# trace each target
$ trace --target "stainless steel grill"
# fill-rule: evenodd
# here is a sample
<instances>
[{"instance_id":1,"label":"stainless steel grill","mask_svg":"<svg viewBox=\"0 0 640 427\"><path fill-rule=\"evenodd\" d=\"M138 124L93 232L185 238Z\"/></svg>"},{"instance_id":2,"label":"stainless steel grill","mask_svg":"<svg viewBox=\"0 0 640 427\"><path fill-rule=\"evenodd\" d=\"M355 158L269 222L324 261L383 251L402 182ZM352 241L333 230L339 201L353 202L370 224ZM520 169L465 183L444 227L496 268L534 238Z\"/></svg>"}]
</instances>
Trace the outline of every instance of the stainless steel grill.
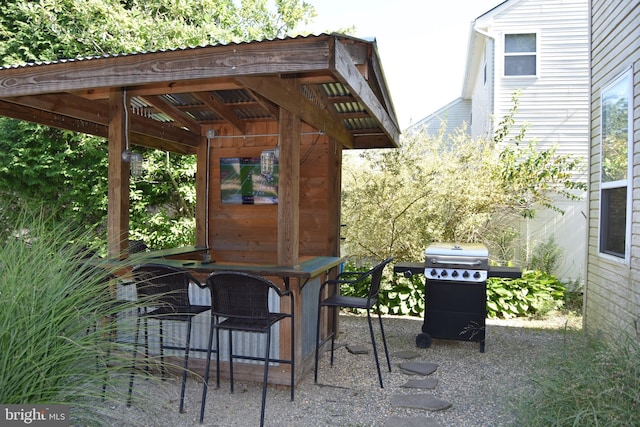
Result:
<instances>
[{"instance_id":1,"label":"stainless steel grill","mask_svg":"<svg viewBox=\"0 0 640 427\"><path fill-rule=\"evenodd\" d=\"M514 278L521 277L521 271L515 267L505 267L489 266L488 251L484 245L471 243L433 243L425 249L425 263L399 263L394 266L394 272L408 277L425 273L425 317L421 333L416 336L416 345L421 348L429 348L433 338L480 342L480 352L484 352L485 344L486 298L486 279L492 277Z\"/></svg>"},{"instance_id":2,"label":"stainless steel grill","mask_svg":"<svg viewBox=\"0 0 640 427\"><path fill-rule=\"evenodd\" d=\"M428 279L436 279L449 281L468 282L476 282L478 283L486 281L488 273L488 250L484 245L471 243L465 244L441 243L434 243L425 250L425 277Z\"/></svg>"},{"instance_id":3,"label":"stainless steel grill","mask_svg":"<svg viewBox=\"0 0 640 427\"><path fill-rule=\"evenodd\" d=\"M488 274L488 250L484 245L468 243L433 243L425 251L425 318L421 333L416 338L417 346L425 348L430 346L432 338L474 341L480 343L480 351L484 353L485 341L486 298L486 281Z\"/></svg>"}]
</instances>

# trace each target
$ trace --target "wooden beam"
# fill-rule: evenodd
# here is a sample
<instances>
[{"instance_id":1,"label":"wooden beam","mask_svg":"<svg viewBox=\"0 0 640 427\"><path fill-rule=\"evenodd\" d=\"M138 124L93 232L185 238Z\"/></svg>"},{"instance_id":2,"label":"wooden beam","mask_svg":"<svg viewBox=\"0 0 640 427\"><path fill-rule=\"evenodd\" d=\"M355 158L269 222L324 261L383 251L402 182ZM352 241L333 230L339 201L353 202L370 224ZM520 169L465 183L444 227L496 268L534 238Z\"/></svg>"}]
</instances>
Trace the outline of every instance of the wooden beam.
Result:
<instances>
[{"instance_id":1,"label":"wooden beam","mask_svg":"<svg viewBox=\"0 0 640 427\"><path fill-rule=\"evenodd\" d=\"M280 152L279 165L278 194L278 238L277 251L278 265L292 267L298 264L299 258L299 250L300 232L299 228L300 178L300 140L301 124L299 116L281 107L279 129L280 138L279 143Z\"/></svg>"},{"instance_id":2,"label":"wooden beam","mask_svg":"<svg viewBox=\"0 0 640 427\"><path fill-rule=\"evenodd\" d=\"M380 124L382 129L393 144L397 146L400 132L397 124L380 102L367 82L358 70L345 47L340 43L336 41L335 48L334 65L337 77L343 84L347 86L353 95Z\"/></svg>"},{"instance_id":3,"label":"wooden beam","mask_svg":"<svg viewBox=\"0 0 640 427\"><path fill-rule=\"evenodd\" d=\"M109 117L108 103L94 100L88 100L78 96L70 94L61 93L36 96L10 97L6 99L6 103L16 104L9 107L0 99L0 114L22 120L34 122L50 126L103 137L107 138L107 128ZM137 115L131 115L131 141L136 144L140 141L147 141L138 145L155 148L187 146L193 149L185 148L170 151L186 153L190 151L194 153L199 141L199 135L190 132L179 128Z\"/></svg>"},{"instance_id":4,"label":"wooden beam","mask_svg":"<svg viewBox=\"0 0 640 427\"><path fill-rule=\"evenodd\" d=\"M256 98L257 103L267 110L271 115L274 120L278 120L279 116L279 107L272 102L261 95L250 90L245 88L250 94L255 100Z\"/></svg>"},{"instance_id":5,"label":"wooden beam","mask_svg":"<svg viewBox=\"0 0 640 427\"><path fill-rule=\"evenodd\" d=\"M182 125L195 133L200 133L200 124L195 120L176 107L167 102L158 95L149 95L140 97L154 107L169 116L176 122Z\"/></svg>"},{"instance_id":6,"label":"wooden beam","mask_svg":"<svg viewBox=\"0 0 640 427\"><path fill-rule=\"evenodd\" d=\"M325 110L320 109L301 92L300 87L294 79L282 79L274 77L265 76L263 77L246 77L238 78L239 82L248 88L258 93L286 110L297 113L303 121L333 137L346 147L353 148L353 142L351 134L340 122L336 122L335 118Z\"/></svg>"},{"instance_id":7,"label":"wooden beam","mask_svg":"<svg viewBox=\"0 0 640 427\"><path fill-rule=\"evenodd\" d=\"M242 87L232 79L221 78L213 80L209 79L201 80L177 81L172 81L143 85L135 85L127 87L127 92L130 93L131 97L151 95L176 94L195 92L200 92L222 90L228 90L239 89ZM108 99L109 88L94 88L75 91L75 94L87 99Z\"/></svg>"},{"instance_id":8,"label":"wooden beam","mask_svg":"<svg viewBox=\"0 0 640 427\"><path fill-rule=\"evenodd\" d=\"M334 99L329 100L329 98L324 90L320 86L316 85L307 85L305 89L308 93L312 94L315 101L316 101L316 105L320 105L323 106L324 110L331 118L331 119L337 123L344 123L342 121L346 114L338 114L337 110L333 107ZM355 101L353 97L349 97L348 101L343 100L342 102L353 102ZM369 117L363 114L361 116Z\"/></svg>"},{"instance_id":9,"label":"wooden beam","mask_svg":"<svg viewBox=\"0 0 640 427\"><path fill-rule=\"evenodd\" d=\"M208 107L213 110L242 134L246 133L246 125L239 119L237 117L233 110L219 101L211 92L201 93L197 92L192 94Z\"/></svg>"},{"instance_id":10,"label":"wooden beam","mask_svg":"<svg viewBox=\"0 0 640 427\"><path fill-rule=\"evenodd\" d=\"M29 95L56 92L67 92L114 87L143 86L149 84L163 84L204 79L243 76L258 76L268 74L290 74L328 70L332 37L326 36L271 40L252 43L245 43L170 50L131 55L112 56L76 61L57 62L43 65L8 68L0 70L0 89L3 96Z\"/></svg>"},{"instance_id":11,"label":"wooden beam","mask_svg":"<svg viewBox=\"0 0 640 427\"><path fill-rule=\"evenodd\" d=\"M388 89L387 84L384 78L384 73L382 69L377 52L371 56L372 67L375 73L373 73L377 80L377 87L379 87L380 98L384 99L384 103L386 106L386 110L390 112L390 115L398 129L400 128L397 119L392 101Z\"/></svg>"},{"instance_id":12,"label":"wooden beam","mask_svg":"<svg viewBox=\"0 0 640 427\"><path fill-rule=\"evenodd\" d=\"M175 141L160 139L139 133L130 133L130 143L133 145L166 151L179 154L188 155L196 154L197 148L190 145L181 144Z\"/></svg>"},{"instance_id":13,"label":"wooden beam","mask_svg":"<svg viewBox=\"0 0 640 427\"><path fill-rule=\"evenodd\" d=\"M341 196L342 174L342 146L330 138L327 163L328 191L327 198L328 202L326 207L328 216L327 233L327 253L331 256L340 256L341 218Z\"/></svg>"},{"instance_id":14,"label":"wooden beam","mask_svg":"<svg viewBox=\"0 0 640 427\"><path fill-rule=\"evenodd\" d=\"M0 100L0 115L14 119L36 123L43 125L97 136L107 138L108 134L108 127L105 125L98 124L46 111L39 110L18 104L13 103Z\"/></svg>"},{"instance_id":15,"label":"wooden beam","mask_svg":"<svg viewBox=\"0 0 640 427\"><path fill-rule=\"evenodd\" d=\"M109 108L107 102L99 101L90 101L71 94L60 93L35 96L24 96L5 98L6 101L40 110L54 113L73 118L95 123L102 125L107 125L109 118Z\"/></svg>"},{"instance_id":16,"label":"wooden beam","mask_svg":"<svg viewBox=\"0 0 640 427\"><path fill-rule=\"evenodd\" d=\"M107 225L108 255L111 258L121 259L127 256L128 252L129 220L129 165L122 161L122 153L126 148L126 134L128 115L125 109L125 105L129 105L129 99L125 97L122 90L113 90L110 95L109 102L109 128L108 137L109 141L108 188L108 221Z\"/></svg>"},{"instance_id":17,"label":"wooden beam","mask_svg":"<svg viewBox=\"0 0 640 427\"><path fill-rule=\"evenodd\" d=\"M389 137L385 134L379 131L373 133L369 133L363 132L363 133L354 135L354 149L361 149L384 148L389 148Z\"/></svg>"},{"instance_id":18,"label":"wooden beam","mask_svg":"<svg viewBox=\"0 0 640 427\"><path fill-rule=\"evenodd\" d=\"M132 115L131 120L131 132L134 134L139 134L168 143L170 145L183 146L190 147L194 151L199 143L199 135L177 127L167 124L161 123L155 120L136 115Z\"/></svg>"}]
</instances>

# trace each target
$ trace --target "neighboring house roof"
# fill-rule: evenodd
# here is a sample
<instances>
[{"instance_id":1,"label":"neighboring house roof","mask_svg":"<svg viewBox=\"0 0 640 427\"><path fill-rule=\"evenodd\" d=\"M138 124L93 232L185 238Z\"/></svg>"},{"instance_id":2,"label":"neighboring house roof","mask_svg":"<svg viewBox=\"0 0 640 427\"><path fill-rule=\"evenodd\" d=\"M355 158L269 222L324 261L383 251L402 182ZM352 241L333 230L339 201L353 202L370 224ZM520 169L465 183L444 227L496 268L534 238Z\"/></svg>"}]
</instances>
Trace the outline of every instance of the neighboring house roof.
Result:
<instances>
[{"instance_id":1,"label":"neighboring house roof","mask_svg":"<svg viewBox=\"0 0 640 427\"><path fill-rule=\"evenodd\" d=\"M457 99L417 122L411 125L405 132L409 134L422 132L426 132L431 135L438 135L442 130L445 135L454 133L456 129L461 129L466 122L468 126L470 119L471 101L460 98Z\"/></svg>"},{"instance_id":2,"label":"neighboring house roof","mask_svg":"<svg viewBox=\"0 0 640 427\"><path fill-rule=\"evenodd\" d=\"M131 130L134 144L184 153L194 153L202 135L202 126L229 126L244 135L247 123L278 120L279 108L298 113L302 120L339 141L345 148L390 148L399 146L399 127L378 54L376 42L337 34L321 34L267 40L183 48L150 52L99 56L13 66L0 68L0 115L100 136L107 136L110 94L114 89L125 88L131 99L132 117Z\"/></svg>"}]
</instances>

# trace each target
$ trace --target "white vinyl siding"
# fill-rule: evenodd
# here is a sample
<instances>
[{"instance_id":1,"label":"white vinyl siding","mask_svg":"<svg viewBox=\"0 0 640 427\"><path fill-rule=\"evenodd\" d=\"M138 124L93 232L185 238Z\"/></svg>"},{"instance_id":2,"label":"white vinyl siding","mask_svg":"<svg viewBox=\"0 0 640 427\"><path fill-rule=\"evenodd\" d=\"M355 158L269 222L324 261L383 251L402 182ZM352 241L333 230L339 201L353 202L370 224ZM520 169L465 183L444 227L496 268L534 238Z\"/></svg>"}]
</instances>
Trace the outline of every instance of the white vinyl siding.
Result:
<instances>
[{"instance_id":1,"label":"white vinyl siding","mask_svg":"<svg viewBox=\"0 0 640 427\"><path fill-rule=\"evenodd\" d=\"M586 172L589 149L589 37L588 0L509 0L503 9L498 8L497 13L478 19L477 25L493 36L495 57L493 113L494 123L498 123L513 106L512 96L519 91L519 105L515 120L514 131L527 124L526 139L536 141L540 149L556 148L558 155L569 155L583 159L583 171L577 174L575 179L587 181L588 177ZM567 280L584 280L586 268L587 217L588 207L585 193L582 200L569 202L560 199L557 204L567 211L564 217L555 219L555 213L539 212L534 220L522 226L530 248L552 236L563 252L560 278ZM504 62L505 36L511 34L536 34L536 75L505 75ZM474 104L474 121L479 120L475 113Z\"/></svg>"},{"instance_id":2,"label":"white vinyl siding","mask_svg":"<svg viewBox=\"0 0 640 427\"><path fill-rule=\"evenodd\" d=\"M503 57L496 59L496 76L503 76L496 81L495 117L497 121L507 114L513 105L512 98L515 91L520 91L518 112L515 125L530 124L527 133L528 138L537 140L541 147L546 148L557 145L559 154L571 154L586 159L588 154L589 128L589 66L588 15L587 0L520 0L492 20L496 43L496 52L504 52L504 35L535 33L537 46L537 76L505 76Z\"/></svg>"},{"instance_id":3,"label":"white vinyl siding","mask_svg":"<svg viewBox=\"0 0 640 427\"><path fill-rule=\"evenodd\" d=\"M481 71L477 73L474 81L471 105L472 117L471 133L472 137L492 137L493 131L493 106L495 81L494 52L494 45L493 40L488 39L483 51L484 65ZM485 80L485 70L486 72L486 83Z\"/></svg>"}]
</instances>

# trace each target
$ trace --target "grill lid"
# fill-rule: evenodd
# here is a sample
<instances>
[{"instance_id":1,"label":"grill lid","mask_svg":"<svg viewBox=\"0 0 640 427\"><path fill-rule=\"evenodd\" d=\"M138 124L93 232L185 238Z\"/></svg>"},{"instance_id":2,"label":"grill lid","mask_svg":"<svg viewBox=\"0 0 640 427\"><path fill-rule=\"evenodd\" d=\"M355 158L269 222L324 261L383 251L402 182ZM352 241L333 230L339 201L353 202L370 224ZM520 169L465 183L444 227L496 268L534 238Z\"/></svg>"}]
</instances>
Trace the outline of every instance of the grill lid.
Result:
<instances>
[{"instance_id":1,"label":"grill lid","mask_svg":"<svg viewBox=\"0 0 640 427\"><path fill-rule=\"evenodd\" d=\"M433 243L426 248L425 253L425 261L426 267L453 268L480 269L486 270L488 267L488 251L485 245L472 243Z\"/></svg>"}]
</instances>

